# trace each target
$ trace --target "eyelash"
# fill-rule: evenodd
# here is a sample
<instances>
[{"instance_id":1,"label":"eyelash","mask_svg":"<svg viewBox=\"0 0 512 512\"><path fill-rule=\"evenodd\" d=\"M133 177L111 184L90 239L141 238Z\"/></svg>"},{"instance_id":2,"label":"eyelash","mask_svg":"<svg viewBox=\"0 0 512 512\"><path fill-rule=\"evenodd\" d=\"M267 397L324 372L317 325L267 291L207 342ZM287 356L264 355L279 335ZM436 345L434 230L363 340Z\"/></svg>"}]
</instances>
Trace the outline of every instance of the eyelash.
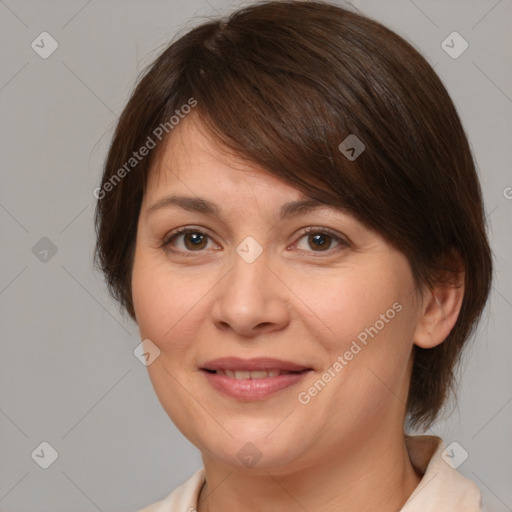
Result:
<instances>
[{"instance_id":1,"label":"eyelash","mask_svg":"<svg viewBox=\"0 0 512 512\"><path fill-rule=\"evenodd\" d=\"M323 254L331 255L335 251L336 252L350 245L348 241L335 232L327 228L313 227L309 227L302 232L297 240L298 241L310 234L316 234L327 235L340 245L332 249L330 248L324 251L307 251L299 249L301 251L315 254L316 253L321 253L314 257L319 257ZM192 251L183 251L170 248L170 245L178 236L189 233L201 234L212 240L212 237L200 229L191 227L185 227L183 228L179 228L166 235L161 244L160 248L175 253L193 256L197 253L205 252L204 250Z\"/></svg>"}]
</instances>

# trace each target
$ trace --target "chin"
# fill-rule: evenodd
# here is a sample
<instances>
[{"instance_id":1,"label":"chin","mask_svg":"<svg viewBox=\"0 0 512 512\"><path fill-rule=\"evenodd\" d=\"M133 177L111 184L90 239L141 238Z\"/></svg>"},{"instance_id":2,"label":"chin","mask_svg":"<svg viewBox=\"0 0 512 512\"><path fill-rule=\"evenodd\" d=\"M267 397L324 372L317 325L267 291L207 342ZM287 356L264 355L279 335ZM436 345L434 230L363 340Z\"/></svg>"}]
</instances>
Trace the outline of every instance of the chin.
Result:
<instances>
[{"instance_id":1,"label":"chin","mask_svg":"<svg viewBox=\"0 0 512 512\"><path fill-rule=\"evenodd\" d=\"M314 440L310 442L304 436L304 428L296 428L294 433L290 432L290 424L287 429L280 432L275 428L279 421L274 421L274 426L269 429L267 420L261 425L249 424L241 424L237 421L236 430L231 430L229 424L224 423L229 431L233 433L233 437L226 433L219 437L217 430L214 436L205 438L203 434L201 439L190 439L203 453L203 458L212 458L222 462L227 466L233 467L239 470L250 470L254 472L263 471L271 471L279 469L295 469L298 462L304 459L304 453L310 445L314 445Z\"/></svg>"}]
</instances>

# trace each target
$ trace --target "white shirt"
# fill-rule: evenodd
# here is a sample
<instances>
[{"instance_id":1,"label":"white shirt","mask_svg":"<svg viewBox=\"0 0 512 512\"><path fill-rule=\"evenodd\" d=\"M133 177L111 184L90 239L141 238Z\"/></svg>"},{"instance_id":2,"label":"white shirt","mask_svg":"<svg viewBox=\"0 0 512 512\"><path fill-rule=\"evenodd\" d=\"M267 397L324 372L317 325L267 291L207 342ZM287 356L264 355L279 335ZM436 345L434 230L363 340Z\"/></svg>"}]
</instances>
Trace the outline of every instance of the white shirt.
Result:
<instances>
[{"instance_id":1,"label":"white shirt","mask_svg":"<svg viewBox=\"0 0 512 512\"><path fill-rule=\"evenodd\" d=\"M451 467L442 457L442 453L445 449L444 443L438 436L405 436L406 443L412 465L423 476L419 484L399 512L483 512L481 494L476 484ZM139 512L196 512L199 493L205 481L205 472L203 467L164 499L145 508Z\"/></svg>"}]
</instances>

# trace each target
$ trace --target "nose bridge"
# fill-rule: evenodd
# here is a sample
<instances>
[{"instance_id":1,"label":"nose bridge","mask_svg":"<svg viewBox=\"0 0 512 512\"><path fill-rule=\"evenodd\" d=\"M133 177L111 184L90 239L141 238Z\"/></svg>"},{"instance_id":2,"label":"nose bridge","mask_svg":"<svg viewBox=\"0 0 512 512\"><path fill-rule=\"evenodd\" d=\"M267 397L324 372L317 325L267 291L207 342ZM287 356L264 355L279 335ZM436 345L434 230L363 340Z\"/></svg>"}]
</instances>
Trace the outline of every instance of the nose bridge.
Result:
<instances>
[{"instance_id":1,"label":"nose bridge","mask_svg":"<svg viewBox=\"0 0 512 512\"><path fill-rule=\"evenodd\" d=\"M233 258L232 268L228 278L229 282L228 291L233 293L238 299L254 305L265 298L267 294L271 290L265 290L263 285L265 284L268 278L268 261L267 254L263 254L263 247L260 251L250 242L243 242L236 248L236 253Z\"/></svg>"},{"instance_id":2,"label":"nose bridge","mask_svg":"<svg viewBox=\"0 0 512 512\"><path fill-rule=\"evenodd\" d=\"M254 237L248 236L237 246L236 251L237 255L245 262L248 264L252 264L258 259L259 259L263 252L263 248Z\"/></svg>"}]
</instances>

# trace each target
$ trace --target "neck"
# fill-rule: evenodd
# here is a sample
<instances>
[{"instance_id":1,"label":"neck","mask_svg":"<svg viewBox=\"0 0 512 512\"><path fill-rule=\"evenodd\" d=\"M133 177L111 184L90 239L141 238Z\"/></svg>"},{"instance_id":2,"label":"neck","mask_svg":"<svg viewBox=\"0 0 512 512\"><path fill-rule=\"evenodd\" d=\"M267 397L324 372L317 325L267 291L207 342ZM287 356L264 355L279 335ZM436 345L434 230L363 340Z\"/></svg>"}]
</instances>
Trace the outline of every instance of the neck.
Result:
<instances>
[{"instance_id":1,"label":"neck","mask_svg":"<svg viewBox=\"0 0 512 512\"><path fill-rule=\"evenodd\" d=\"M319 512L357 512L378 510L384 512L400 510L421 479L410 462L403 434L390 436L380 430L369 440L354 441L335 452L331 451L327 456L317 458L317 462L296 470L285 471L261 470L255 469L240 471L224 465L215 460L204 459L207 484L202 489L199 498L198 512L218 512L228 510L238 510L248 512L276 512L284 510L305 510Z\"/></svg>"}]
</instances>

